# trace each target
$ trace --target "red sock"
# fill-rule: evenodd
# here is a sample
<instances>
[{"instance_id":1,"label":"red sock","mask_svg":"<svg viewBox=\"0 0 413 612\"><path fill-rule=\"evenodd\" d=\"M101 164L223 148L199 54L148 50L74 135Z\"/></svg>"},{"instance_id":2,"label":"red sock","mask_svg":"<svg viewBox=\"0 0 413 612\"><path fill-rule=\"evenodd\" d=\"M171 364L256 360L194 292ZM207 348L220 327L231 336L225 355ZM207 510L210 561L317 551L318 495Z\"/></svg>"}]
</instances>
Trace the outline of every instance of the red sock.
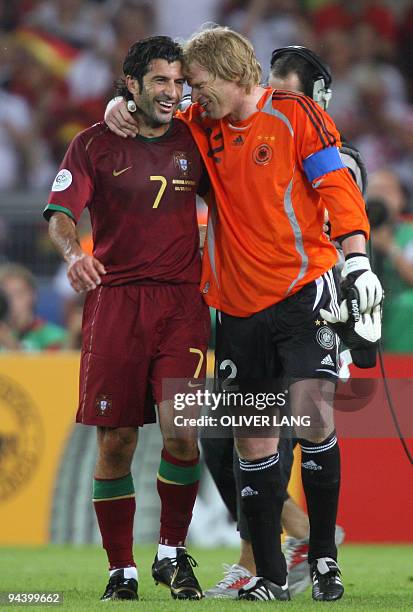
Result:
<instances>
[{"instance_id":1,"label":"red sock","mask_svg":"<svg viewBox=\"0 0 413 612\"><path fill-rule=\"evenodd\" d=\"M103 546L107 553L110 570L120 568L135 566L133 555L133 525L136 506L133 485L132 476L129 474L121 479L94 479L94 485L93 496L94 506L102 538Z\"/></svg>"},{"instance_id":2,"label":"red sock","mask_svg":"<svg viewBox=\"0 0 413 612\"><path fill-rule=\"evenodd\" d=\"M199 486L199 478L200 474L199 457L190 461L185 461L177 459L170 454L163 448L157 480L157 488L161 501L160 537L159 543L171 546L184 546Z\"/></svg>"}]
</instances>

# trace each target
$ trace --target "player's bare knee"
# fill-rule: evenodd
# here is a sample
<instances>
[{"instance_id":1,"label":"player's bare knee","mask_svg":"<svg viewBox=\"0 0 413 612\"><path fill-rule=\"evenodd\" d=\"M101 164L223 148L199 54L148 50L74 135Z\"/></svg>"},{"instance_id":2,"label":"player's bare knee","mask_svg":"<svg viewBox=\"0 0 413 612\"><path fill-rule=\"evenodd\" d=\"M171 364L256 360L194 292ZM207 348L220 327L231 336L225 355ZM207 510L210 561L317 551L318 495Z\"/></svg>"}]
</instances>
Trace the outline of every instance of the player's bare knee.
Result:
<instances>
[{"instance_id":1,"label":"player's bare knee","mask_svg":"<svg viewBox=\"0 0 413 612\"><path fill-rule=\"evenodd\" d=\"M320 443L327 439L327 438L331 436L334 431L334 426L323 429L318 429L308 428L307 431L303 432L303 435L298 435L297 438L303 438L315 444Z\"/></svg>"},{"instance_id":2,"label":"player's bare knee","mask_svg":"<svg viewBox=\"0 0 413 612\"><path fill-rule=\"evenodd\" d=\"M277 452L278 444L278 440L267 438L255 438L251 439L245 438L237 438L236 442L236 446L238 454L241 458L251 461L272 455Z\"/></svg>"},{"instance_id":3,"label":"player's bare knee","mask_svg":"<svg viewBox=\"0 0 413 612\"><path fill-rule=\"evenodd\" d=\"M137 433L135 429L126 427L124 428L113 428L115 429L105 428L102 432L102 427L98 433L98 444L100 457L106 461L117 464L131 461L136 447L137 439Z\"/></svg>"},{"instance_id":4,"label":"player's bare knee","mask_svg":"<svg viewBox=\"0 0 413 612\"><path fill-rule=\"evenodd\" d=\"M174 457L185 461L189 461L198 458L199 452L197 440L192 439L178 438L165 438L164 441L164 445L167 451Z\"/></svg>"}]
</instances>

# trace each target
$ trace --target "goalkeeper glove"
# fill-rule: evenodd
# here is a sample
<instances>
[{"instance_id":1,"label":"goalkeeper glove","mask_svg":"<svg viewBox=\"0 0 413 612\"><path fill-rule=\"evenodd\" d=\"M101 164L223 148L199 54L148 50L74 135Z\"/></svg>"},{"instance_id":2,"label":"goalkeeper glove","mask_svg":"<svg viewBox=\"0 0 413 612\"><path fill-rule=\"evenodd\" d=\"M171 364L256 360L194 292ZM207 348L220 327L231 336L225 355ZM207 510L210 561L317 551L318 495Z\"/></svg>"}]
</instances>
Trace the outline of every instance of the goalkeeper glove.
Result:
<instances>
[{"instance_id":1,"label":"goalkeeper glove","mask_svg":"<svg viewBox=\"0 0 413 612\"><path fill-rule=\"evenodd\" d=\"M349 314L346 301L343 301L340 308L340 314L338 316L324 309L320 309L320 314L330 325L333 330L342 340L350 350L353 363L360 368L369 368L374 367L376 360L377 345L381 335L381 303L374 307L371 314L362 314L356 322Z\"/></svg>"},{"instance_id":2,"label":"goalkeeper glove","mask_svg":"<svg viewBox=\"0 0 413 612\"><path fill-rule=\"evenodd\" d=\"M347 257L342 272L343 283L342 284L343 298L338 316L324 309L320 309L320 314L330 325L351 351L354 364L361 368L367 368L374 367L376 360L377 344L381 336L381 305L383 297L383 291L379 279L371 270L367 256L358 254Z\"/></svg>"},{"instance_id":3,"label":"goalkeeper glove","mask_svg":"<svg viewBox=\"0 0 413 612\"><path fill-rule=\"evenodd\" d=\"M341 286L344 300L347 302L348 311L356 323L362 314L368 313L372 313L373 309L382 302L383 296L383 292L381 284L377 276L371 270L369 259L366 255L360 254L347 255L341 274L343 281Z\"/></svg>"}]
</instances>

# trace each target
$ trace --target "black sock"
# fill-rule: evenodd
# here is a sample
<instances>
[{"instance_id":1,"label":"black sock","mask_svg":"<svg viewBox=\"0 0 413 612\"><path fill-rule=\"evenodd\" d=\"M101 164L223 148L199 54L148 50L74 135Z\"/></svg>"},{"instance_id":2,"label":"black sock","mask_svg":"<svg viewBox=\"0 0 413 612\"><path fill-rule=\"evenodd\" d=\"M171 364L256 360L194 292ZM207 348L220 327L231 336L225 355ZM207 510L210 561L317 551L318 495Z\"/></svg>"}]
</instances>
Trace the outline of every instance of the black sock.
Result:
<instances>
[{"instance_id":1,"label":"black sock","mask_svg":"<svg viewBox=\"0 0 413 612\"><path fill-rule=\"evenodd\" d=\"M233 438L213 438L201 436L201 443L205 462L217 488L228 511L235 522L237 521L237 495L236 484L234 478L233 464L234 446Z\"/></svg>"},{"instance_id":2,"label":"black sock","mask_svg":"<svg viewBox=\"0 0 413 612\"><path fill-rule=\"evenodd\" d=\"M285 559L281 549L281 525L280 520L284 497L284 488L282 482L278 453L254 461L240 460L241 502L248 524L256 567L256 575L267 579L281 586L285 585L287 572Z\"/></svg>"},{"instance_id":3,"label":"black sock","mask_svg":"<svg viewBox=\"0 0 413 612\"><path fill-rule=\"evenodd\" d=\"M340 453L336 436L334 432L320 443L315 443L302 439L300 441L302 456L301 472L303 486L306 498L310 525L310 539L308 561L312 562L316 559L323 557L337 558L337 549L335 543L335 530L340 484Z\"/></svg>"}]
</instances>

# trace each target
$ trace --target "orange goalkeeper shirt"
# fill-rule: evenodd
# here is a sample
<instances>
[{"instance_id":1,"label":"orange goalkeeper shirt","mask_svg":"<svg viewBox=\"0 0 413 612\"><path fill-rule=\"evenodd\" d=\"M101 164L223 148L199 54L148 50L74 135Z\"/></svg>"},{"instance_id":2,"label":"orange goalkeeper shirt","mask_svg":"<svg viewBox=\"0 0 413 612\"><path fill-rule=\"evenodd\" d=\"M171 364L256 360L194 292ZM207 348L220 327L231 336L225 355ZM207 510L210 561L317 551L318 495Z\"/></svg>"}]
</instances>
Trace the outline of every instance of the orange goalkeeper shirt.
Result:
<instances>
[{"instance_id":1,"label":"orange goalkeeper shirt","mask_svg":"<svg viewBox=\"0 0 413 612\"><path fill-rule=\"evenodd\" d=\"M254 114L244 121L233 124L226 118L218 121L206 118L201 107L196 103L178 116L188 124L199 147L210 176L213 189L209 204L208 232L205 246L201 288L209 305L235 316L245 317L281 301L321 275L335 264L337 259L336 249L322 233L325 208L329 212L333 239L360 230L368 237L369 229L364 203L359 190L339 157L340 136L332 120L312 99L300 94L266 88Z\"/></svg>"}]
</instances>

